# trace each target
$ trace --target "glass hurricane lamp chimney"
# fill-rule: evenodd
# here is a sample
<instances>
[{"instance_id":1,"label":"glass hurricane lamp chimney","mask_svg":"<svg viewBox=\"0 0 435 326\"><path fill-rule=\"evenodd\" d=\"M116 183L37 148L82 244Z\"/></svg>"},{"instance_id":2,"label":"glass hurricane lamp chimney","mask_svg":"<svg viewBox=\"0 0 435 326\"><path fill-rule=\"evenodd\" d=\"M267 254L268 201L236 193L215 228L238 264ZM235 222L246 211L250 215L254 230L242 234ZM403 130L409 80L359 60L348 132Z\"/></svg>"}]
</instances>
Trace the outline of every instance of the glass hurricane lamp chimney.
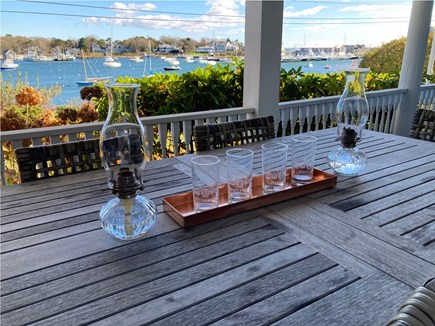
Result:
<instances>
[{"instance_id":1,"label":"glass hurricane lamp chimney","mask_svg":"<svg viewBox=\"0 0 435 326\"><path fill-rule=\"evenodd\" d=\"M363 130L368 120L369 114L369 108L367 99L365 93L364 84L368 69L355 68L346 70L346 83L345 88L336 108L337 132L337 140L341 141L340 147L327 155L327 164L334 170L335 174L343 176L357 176L367 165L368 159L364 152L358 149L356 145L362 138Z\"/></svg>"},{"instance_id":2,"label":"glass hurricane lamp chimney","mask_svg":"<svg viewBox=\"0 0 435 326\"><path fill-rule=\"evenodd\" d=\"M346 78L346 83L345 88L336 107L337 135L337 140L341 140L345 130L353 129L356 133L356 141L361 141L363 130L368 120L369 114L369 107L365 92L365 86L364 88L365 79L369 69L363 68L353 68L351 69L345 70Z\"/></svg>"},{"instance_id":3,"label":"glass hurricane lamp chimney","mask_svg":"<svg viewBox=\"0 0 435 326\"><path fill-rule=\"evenodd\" d=\"M124 240L134 239L143 236L148 229L155 223L157 212L155 205L152 201L142 196L138 195L138 191L144 189L142 175L146 163L145 136L144 128L138 116L136 102L139 85L135 84L111 84L106 86L109 104L109 111L100 136L100 153L103 165L107 174L109 187L117 197L105 204L100 211L100 221L102 228L117 238Z\"/></svg>"}]
</instances>

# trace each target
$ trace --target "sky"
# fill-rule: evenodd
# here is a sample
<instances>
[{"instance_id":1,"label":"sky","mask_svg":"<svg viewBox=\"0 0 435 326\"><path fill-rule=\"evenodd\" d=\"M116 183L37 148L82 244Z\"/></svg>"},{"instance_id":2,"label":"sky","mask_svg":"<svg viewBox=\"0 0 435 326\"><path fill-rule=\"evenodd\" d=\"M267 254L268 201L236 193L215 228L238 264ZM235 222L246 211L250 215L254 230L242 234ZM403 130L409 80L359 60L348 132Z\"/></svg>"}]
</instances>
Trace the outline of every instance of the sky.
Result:
<instances>
[{"instance_id":1,"label":"sky","mask_svg":"<svg viewBox=\"0 0 435 326\"><path fill-rule=\"evenodd\" d=\"M112 37L115 41L137 36L151 37L158 39L162 36L182 38L189 37L198 41L202 38L236 40L244 42L244 18L246 1L254 0L189 0L128 1L40 0L22 0L16 1L0 0L0 36L8 34L16 36L74 39L89 36L105 39ZM341 44L364 44L371 47L380 45L407 35L412 0L289 0L284 2L283 43L284 48L335 46Z\"/></svg>"}]
</instances>

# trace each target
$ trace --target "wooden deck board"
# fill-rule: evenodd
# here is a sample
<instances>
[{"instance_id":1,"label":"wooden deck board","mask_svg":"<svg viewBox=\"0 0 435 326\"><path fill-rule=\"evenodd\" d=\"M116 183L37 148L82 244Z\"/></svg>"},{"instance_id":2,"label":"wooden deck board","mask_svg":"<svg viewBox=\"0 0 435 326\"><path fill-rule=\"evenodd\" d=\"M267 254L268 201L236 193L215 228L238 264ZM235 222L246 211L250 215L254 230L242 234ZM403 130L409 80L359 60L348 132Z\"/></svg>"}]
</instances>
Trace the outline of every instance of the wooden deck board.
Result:
<instances>
[{"instance_id":1,"label":"wooden deck board","mask_svg":"<svg viewBox=\"0 0 435 326\"><path fill-rule=\"evenodd\" d=\"M412 200L405 200L392 207L389 207L381 211L372 213L363 219L376 225L383 226L395 221L399 219L403 219L412 225L414 224L413 217L412 219L413 214L430 207L435 204L435 192L426 192L420 196L412 198Z\"/></svg>"},{"instance_id":2,"label":"wooden deck board","mask_svg":"<svg viewBox=\"0 0 435 326\"><path fill-rule=\"evenodd\" d=\"M176 313L152 323L153 326L161 325L159 326L175 325L180 326L203 325L214 322L260 301L299 283L307 279L312 278L323 272L336 266L336 264L322 255L316 254L289 266L259 278L204 301L193 305Z\"/></svg>"},{"instance_id":3,"label":"wooden deck board","mask_svg":"<svg viewBox=\"0 0 435 326\"><path fill-rule=\"evenodd\" d=\"M271 218L282 224L295 224L307 230L312 234L323 239L353 255L377 268L388 272L388 274L393 276L409 285L415 286L419 285L432 275L435 275L435 266L417 258L412 255L397 248L387 243L383 240L377 238L366 233L357 233L352 231L344 232L341 221L338 221L335 217L324 214L307 206L299 204L297 201L292 201L291 205L284 203L277 204L270 207L273 212L280 216L280 218L275 215L271 216ZM379 252L378 248L382 248L382 253ZM343 230L339 232L336 230Z\"/></svg>"},{"instance_id":4,"label":"wooden deck board","mask_svg":"<svg viewBox=\"0 0 435 326\"><path fill-rule=\"evenodd\" d=\"M299 245L276 253L264 259L252 262L230 271L218 275L191 286L169 294L145 304L140 305L102 321L96 325L111 325L115 324L134 325L151 322L156 319L198 302L233 288L239 284L243 284L256 279L263 275L267 275L290 265L295 262L301 260L314 254L313 250L303 245ZM147 314L138 314L139 311L147 311Z\"/></svg>"},{"instance_id":5,"label":"wooden deck board","mask_svg":"<svg viewBox=\"0 0 435 326\"><path fill-rule=\"evenodd\" d=\"M397 311L401 302L405 300L411 289L390 277L380 274L359 280L344 288L339 290L324 298L274 323L273 326L301 325L319 325L342 326L345 319L347 325L384 325Z\"/></svg>"},{"instance_id":6,"label":"wooden deck board","mask_svg":"<svg viewBox=\"0 0 435 326\"><path fill-rule=\"evenodd\" d=\"M73 260L67 260L62 264L51 264L48 262L39 269L32 270L28 267L23 270L13 270L14 277L9 280L7 274L2 270L2 294L12 293L18 291L73 274L104 265L114 261L127 258L141 252L146 252L164 246L198 236L203 233L207 234L212 230L218 230L222 228L231 228L234 223L241 223L242 231L244 225L246 230L249 230L249 219L256 217L255 213L247 213L236 216L231 219L224 219L216 221L212 226L209 224L204 224L189 230L181 230L177 227L177 231L167 232L158 236L150 237L145 241L124 242L116 241L111 242L119 245L90 255L86 252L82 252ZM257 227L267 225L264 221L253 222ZM2 256L2 268L5 266L4 254ZM105 239L112 239L106 235ZM36 249L41 248L41 246L37 246ZM8 270L12 268L8 265ZM234 233L229 232L230 235Z\"/></svg>"},{"instance_id":7,"label":"wooden deck board","mask_svg":"<svg viewBox=\"0 0 435 326\"><path fill-rule=\"evenodd\" d=\"M168 310L170 302L175 305L179 302L175 296L175 292L188 286L200 288L204 285L197 283L202 281L215 283L217 287L230 286L242 280L235 277L228 277L236 274L246 278L254 278L266 268L275 269L287 264L294 256L296 260L313 253L307 246L305 250L301 246L290 246L284 241L277 239L272 239L262 243L257 244L215 259L208 260L199 267L193 266L184 270L150 282L137 284L133 283L133 287L124 288L124 291L116 293L108 297L94 298L88 304L84 304L92 293L84 291L87 296L79 300L80 306L75 308L71 306L72 302L66 303L70 306L67 312L58 314L54 317L41 321L40 325L61 325L65 323L89 322L97 320L108 314L119 312L154 299L163 295L168 295L167 306L162 307L160 302L151 304L154 309L147 310L148 314L133 314L137 318L148 318L155 313L159 313L159 309ZM31 309L36 315L25 315L32 320L50 316L50 311L45 310L41 311L40 308L45 307L50 310L60 311L58 301L52 301L58 305L44 305L37 308L34 304ZM9 316L5 313L2 319L8 321L11 317L19 318L23 316ZM137 277L140 283L142 273ZM138 306L139 311L144 311L142 307ZM126 283L131 279L123 278ZM129 323L123 317L123 323ZM192 293L199 293L196 291L188 291ZM109 304L116 301L116 305ZM103 289L98 287L99 291ZM112 290L111 286L108 290Z\"/></svg>"},{"instance_id":8,"label":"wooden deck board","mask_svg":"<svg viewBox=\"0 0 435 326\"><path fill-rule=\"evenodd\" d=\"M409 182L401 188L401 183L387 189L379 189L376 193L380 197L373 196L373 201L366 200L363 196L331 205L333 207L347 212L351 215L361 218L367 217L371 215L396 206L405 202L416 199L429 193L435 193L432 189L435 189L435 179L422 184ZM429 205L433 205L432 201Z\"/></svg>"},{"instance_id":9,"label":"wooden deck board","mask_svg":"<svg viewBox=\"0 0 435 326\"><path fill-rule=\"evenodd\" d=\"M369 157L369 166L358 177L338 177L337 187L185 229L181 229L163 210L162 197L191 190L190 167L191 155L150 162L145 169L145 189L140 193L154 201L158 210L158 220L144 238L133 241L117 241L99 227L99 212L103 204L113 196L108 189L104 170L44 180L3 188L1 195L1 303L2 325L72 325L92 323L98 325L275 325L381 325L397 311L398 307L411 290L435 275L435 145L429 142L374 132L364 132L364 138L358 145ZM332 173L326 162L327 154L339 146L333 129L312 132L318 138L315 166ZM261 174L261 157L260 142L244 145L254 150L254 174ZM224 165L226 148L211 153L221 157ZM284 137L281 141L291 144L291 137Z\"/></svg>"},{"instance_id":10,"label":"wooden deck board","mask_svg":"<svg viewBox=\"0 0 435 326\"><path fill-rule=\"evenodd\" d=\"M248 307L238 312L216 322L212 324L216 326L221 325L252 325L252 326L269 324L297 310L306 305L340 289L340 288L345 287L358 279L355 275L339 267L335 267L316 276L315 278L309 279Z\"/></svg>"},{"instance_id":11,"label":"wooden deck board","mask_svg":"<svg viewBox=\"0 0 435 326\"><path fill-rule=\"evenodd\" d=\"M383 225L383 229L393 234L400 236L407 232L411 229L422 226L430 222L435 220L435 205L404 216L404 218L400 218L388 223L388 224Z\"/></svg>"},{"instance_id":12,"label":"wooden deck board","mask_svg":"<svg viewBox=\"0 0 435 326\"><path fill-rule=\"evenodd\" d=\"M404 235L405 238L414 240L416 242L421 244L425 246L433 242L435 242L435 220L434 220L429 223L415 229L409 232Z\"/></svg>"},{"instance_id":13,"label":"wooden deck board","mask_svg":"<svg viewBox=\"0 0 435 326\"><path fill-rule=\"evenodd\" d=\"M104 296L117 292L124 287L128 287L151 281L184 269L196 264L203 263L207 259L221 256L257 243L268 240L282 234L282 231L269 227L265 227L228 239L222 244L221 240L226 236L222 231L215 235L211 234L207 237L199 238L195 247L187 241L158 248L154 250L136 254L124 259L65 277L30 288L26 290L14 293L2 298L2 308L4 312L44 300L50 300L61 301L67 304L74 298L81 298L80 300L90 299L97 296ZM62 294L67 290L68 294Z\"/></svg>"}]
</instances>

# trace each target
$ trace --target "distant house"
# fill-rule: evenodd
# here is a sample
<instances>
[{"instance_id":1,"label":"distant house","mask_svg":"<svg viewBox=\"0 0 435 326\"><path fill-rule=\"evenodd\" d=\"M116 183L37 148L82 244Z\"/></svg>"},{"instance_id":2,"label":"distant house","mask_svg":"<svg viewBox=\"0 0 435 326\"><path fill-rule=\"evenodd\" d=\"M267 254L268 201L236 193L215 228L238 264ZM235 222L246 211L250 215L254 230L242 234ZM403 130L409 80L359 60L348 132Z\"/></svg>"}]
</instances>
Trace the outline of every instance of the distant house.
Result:
<instances>
[{"instance_id":1,"label":"distant house","mask_svg":"<svg viewBox=\"0 0 435 326\"><path fill-rule=\"evenodd\" d=\"M14 60L17 59L17 55L13 50L9 49L7 50L5 50L2 54L2 59L10 59Z\"/></svg>"},{"instance_id":2,"label":"distant house","mask_svg":"<svg viewBox=\"0 0 435 326\"><path fill-rule=\"evenodd\" d=\"M115 44L113 48L113 53L120 54L120 53L133 52L132 50L127 47L123 45L121 45Z\"/></svg>"},{"instance_id":3,"label":"distant house","mask_svg":"<svg viewBox=\"0 0 435 326\"><path fill-rule=\"evenodd\" d=\"M219 43L215 43L214 46L214 51L217 52L225 52L227 51L226 48L227 43L225 42L221 42Z\"/></svg>"},{"instance_id":4,"label":"distant house","mask_svg":"<svg viewBox=\"0 0 435 326\"><path fill-rule=\"evenodd\" d=\"M214 44L214 48L213 46L215 52L235 52L239 50L238 46L228 41L224 41L226 42L219 42Z\"/></svg>"},{"instance_id":5,"label":"distant house","mask_svg":"<svg viewBox=\"0 0 435 326\"><path fill-rule=\"evenodd\" d=\"M176 46L172 45L164 44L163 45L159 45L156 52L161 53L175 53L171 51L179 50Z\"/></svg>"},{"instance_id":6,"label":"distant house","mask_svg":"<svg viewBox=\"0 0 435 326\"><path fill-rule=\"evenodd\" d=\"M214 48L215 47L207 46L202 46L204 47L200 47L196 48L195 52L198 53L213 53L215 51Z\"/></svg>"},{"instance_id":7,"label":"distant house","mask_svg":"<svg viewBox=\"0 0 435 326\"><path fill-rule=\"evenodd\" d=\"M225 48L227 52L235 52L240 50L238 45L230 42L227 42Z\"/></svg>"},{"instance_id":8,"label":"distant house","mask_svg":"<svg viewBox=\"0 0 435 326\"><path fill-rule=\"evenodd\" d=\"M91 44L91 52L94 53L103 53L107 50L105 48L101 48L99 44L95 43Z\"/></svg>"}]
</instances>

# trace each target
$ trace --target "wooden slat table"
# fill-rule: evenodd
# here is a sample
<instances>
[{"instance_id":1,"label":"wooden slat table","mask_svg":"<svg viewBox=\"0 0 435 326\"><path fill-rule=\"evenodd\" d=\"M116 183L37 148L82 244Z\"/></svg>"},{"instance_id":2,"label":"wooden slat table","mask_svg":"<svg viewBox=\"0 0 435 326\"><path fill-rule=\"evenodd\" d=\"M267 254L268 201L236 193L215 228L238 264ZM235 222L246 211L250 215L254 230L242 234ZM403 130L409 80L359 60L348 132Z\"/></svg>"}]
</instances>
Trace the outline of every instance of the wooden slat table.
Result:
<instances>
[{"instance_id":1,"label":"wooden slat table","mask_svg":"<svg viewBox=\"0 0 435 326\"><path fill-rule=\"evenodd\" d=\"M3 188L1 198L1 325L9 325L225 325L382 325L396 312L400 304L413 289L435 274L435 143L366 131L365 138L359 146L369 156L369 167L360 176L349 178L339 177L337 187L182 230L162 209L162 197L190 190L189 156L150 162L147 167L143 194L155 202L159 211L158 220L144 239L128 242L115 240L99 227L98 211L112 196L108 189L104 170L44 180ZM318 139L316 167L328 171L325 155L338 146L334 129L314 132ZM255 150L254 164L257 174L261 171L260 143L246 145ZM225 150L217 150L212 153L224 157ZM281 140L290 144L290 136Z\"/></svg>"}]
</instances>

